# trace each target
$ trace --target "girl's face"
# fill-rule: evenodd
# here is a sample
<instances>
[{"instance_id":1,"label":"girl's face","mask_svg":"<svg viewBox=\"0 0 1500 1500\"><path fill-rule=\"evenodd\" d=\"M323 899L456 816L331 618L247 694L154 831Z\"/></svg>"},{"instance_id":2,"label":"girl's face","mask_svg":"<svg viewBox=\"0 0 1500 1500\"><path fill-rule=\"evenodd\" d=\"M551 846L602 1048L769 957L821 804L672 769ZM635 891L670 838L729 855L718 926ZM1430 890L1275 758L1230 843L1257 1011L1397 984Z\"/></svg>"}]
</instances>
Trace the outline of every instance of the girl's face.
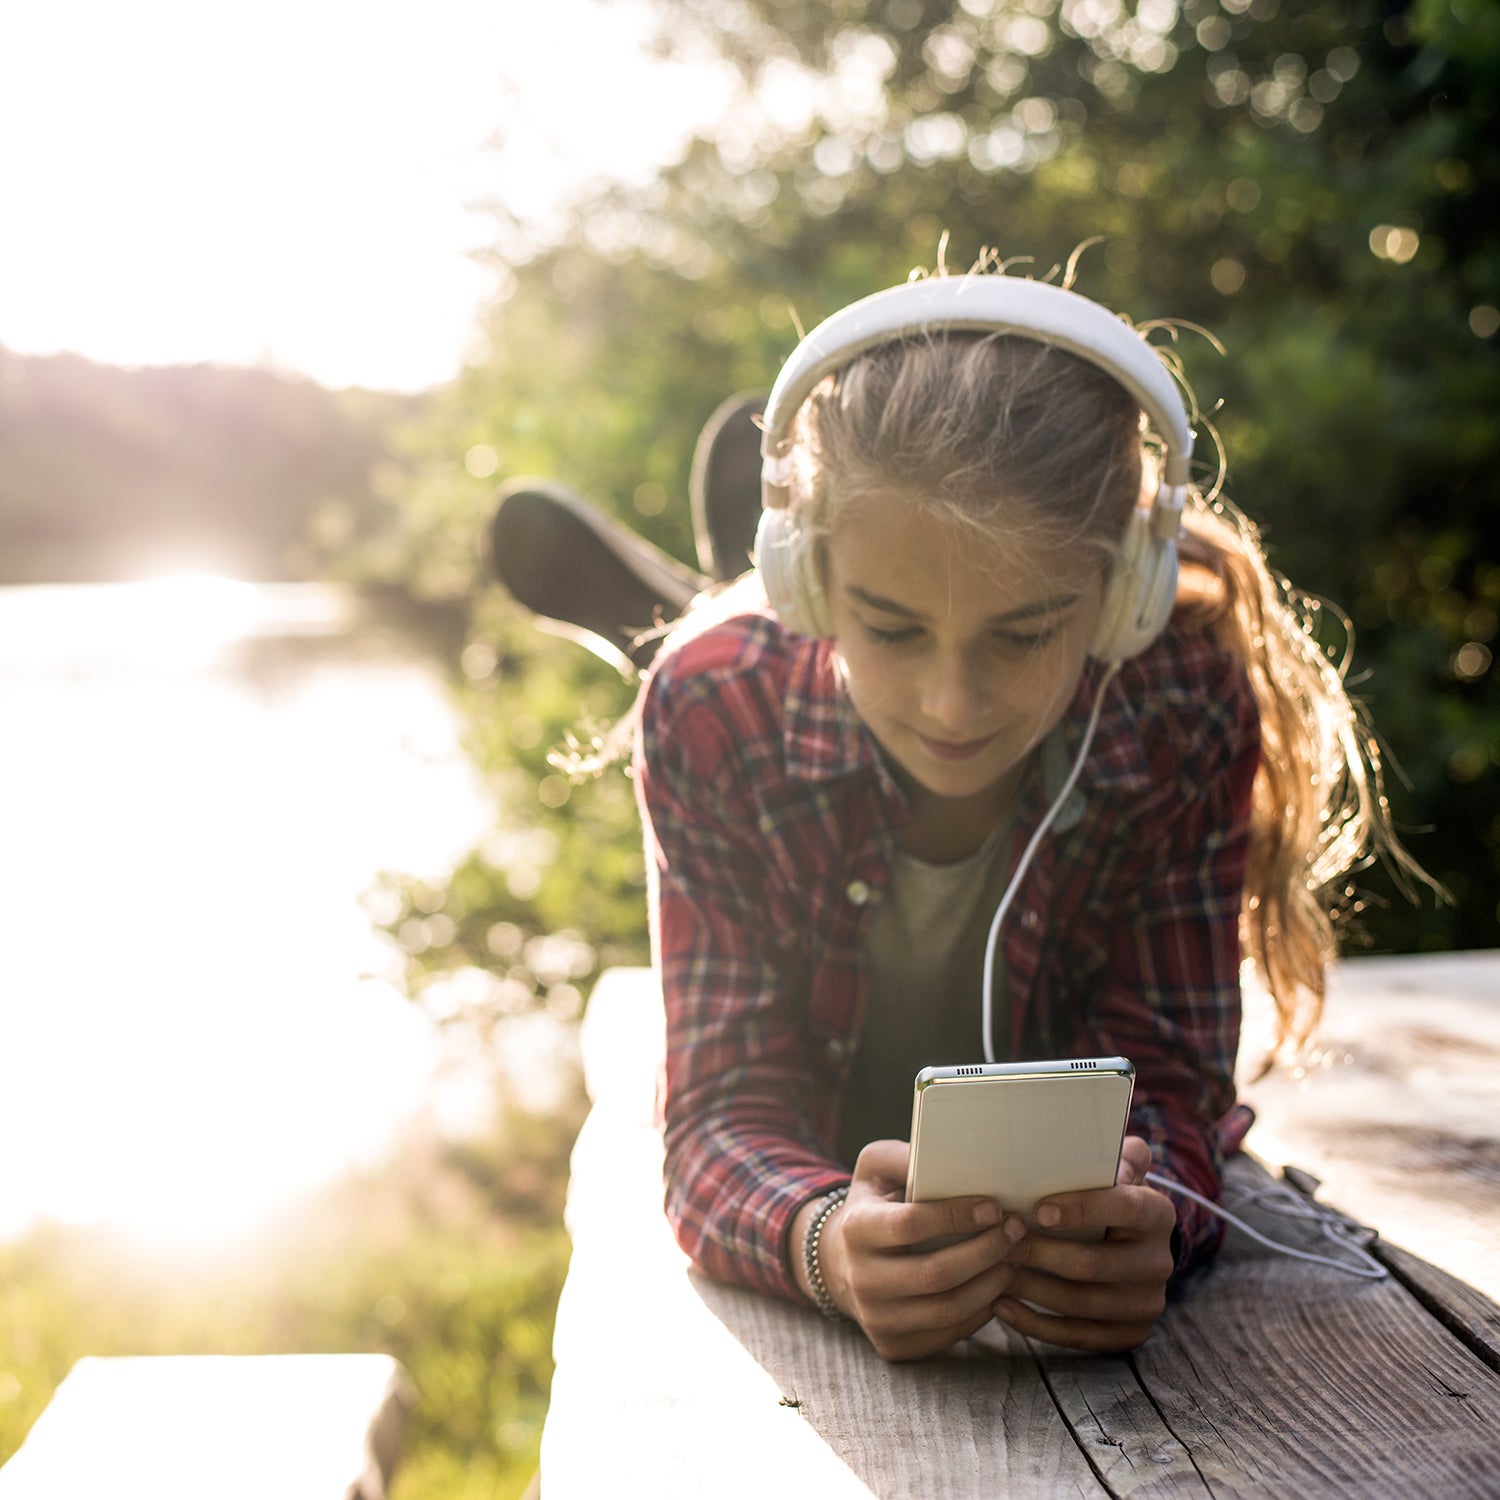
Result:
<instances>
[{"instance_id":1,"label":"girl's face","mask_svg":"<svg viewBox=\"0 0 1500 1500\"><path fill-rule=\"evenodd\" d=\"M1009 800L1028 756L1058 722L1077 687L1101 603L1103 576L1097 562L1078 553L1031 545L1010 555L977 546L973 536L895 499L875 501L826 539L824 577L838 651L854 706L909 786L943 799L972 799L978 812L995 812Z\"/></svg>"}]
</instances>

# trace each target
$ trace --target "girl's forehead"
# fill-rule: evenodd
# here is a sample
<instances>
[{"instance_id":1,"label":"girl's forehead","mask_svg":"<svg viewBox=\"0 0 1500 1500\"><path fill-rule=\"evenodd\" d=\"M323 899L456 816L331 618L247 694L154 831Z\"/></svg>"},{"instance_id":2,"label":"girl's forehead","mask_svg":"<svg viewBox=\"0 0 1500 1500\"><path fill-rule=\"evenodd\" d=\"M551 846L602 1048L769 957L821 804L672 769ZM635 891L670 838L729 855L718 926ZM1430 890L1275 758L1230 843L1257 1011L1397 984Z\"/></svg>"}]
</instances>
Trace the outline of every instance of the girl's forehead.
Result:
<instances>
[{"instance_id":1,"label":"girl's forehead","mask_svg":"<svg viewBox=\"0 0 1500 1500\"><path fill-rule=\"evenodd\" d=\"M898 580L910 587L941 587L946 593L971 587L992 600L996 591L1025 596L1064 584L1081 586L1098 573L1098 560L1089 549L1062 544L1055 530L1015 508L981 522L961 519L903 497L882 497L859 504L834 525L827 540L829 558L841 582L873 587L872 579L889 584Z\"/></svg>"}]
</instances>

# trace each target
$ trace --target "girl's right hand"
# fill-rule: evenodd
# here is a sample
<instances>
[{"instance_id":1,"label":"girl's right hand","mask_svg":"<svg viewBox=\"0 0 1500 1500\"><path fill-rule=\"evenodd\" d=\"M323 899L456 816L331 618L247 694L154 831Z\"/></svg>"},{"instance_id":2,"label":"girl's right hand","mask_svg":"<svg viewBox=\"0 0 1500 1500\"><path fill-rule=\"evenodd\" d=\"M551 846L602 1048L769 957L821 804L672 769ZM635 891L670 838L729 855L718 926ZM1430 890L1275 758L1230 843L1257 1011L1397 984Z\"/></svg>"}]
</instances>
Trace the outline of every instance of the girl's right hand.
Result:
<instances>
[{"instance_id":1,"label":"girl's right hand","mask_svg":"<svg viewBox=\"0 0 1500 1500\"><path fill-rule=\"evenodd\" d=\"M819 1263L827 1288L840 1310L858 1322L879 1354L889 1361L911 1360L935 1353L970 1335L990 1321L996 1299L1007 1291L1016 1272L1006 1259L1015 1242L1002 1226L998 1205L985 1198L969 1197L922 1203L904 1202L909 1146L900 1140L870 1142L859 1154L846 1204L826 1223L819 1243ZM929 1250L915 1248L954 1235L968 1236L960 1242ZM1010 1222L1018 1232L1021 1224L1012 1215Z\"/></svg>"}]
</instances>

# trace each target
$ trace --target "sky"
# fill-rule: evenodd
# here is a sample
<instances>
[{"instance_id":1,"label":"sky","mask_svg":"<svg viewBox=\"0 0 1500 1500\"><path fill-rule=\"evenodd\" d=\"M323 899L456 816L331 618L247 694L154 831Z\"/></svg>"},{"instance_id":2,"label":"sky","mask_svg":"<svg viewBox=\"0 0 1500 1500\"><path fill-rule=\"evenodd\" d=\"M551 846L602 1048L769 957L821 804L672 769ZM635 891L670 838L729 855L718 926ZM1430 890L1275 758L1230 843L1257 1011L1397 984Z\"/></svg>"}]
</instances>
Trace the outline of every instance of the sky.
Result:
<instances>
[{"instance_id":1,"label":"sky","mask_svg":"<svg viewBox=\"0 0 1500 1500\"><path fill-rule=\"evenodd\" d=\"M494 284L471 254L494 240L487 201L538 222L594 177L641 178L679 153L691 131L721 109L729 84L723 72L651 60L643 45L651 18L639 0L435 0L419 6L383 0L133 0L54 0L0 8L0 345L20 353L77 352L106 363L149 364L206 361L262 365L309 375L326 384L419 390L453 377L471 348L476 315Z\"/></svg>"}]
</instances>

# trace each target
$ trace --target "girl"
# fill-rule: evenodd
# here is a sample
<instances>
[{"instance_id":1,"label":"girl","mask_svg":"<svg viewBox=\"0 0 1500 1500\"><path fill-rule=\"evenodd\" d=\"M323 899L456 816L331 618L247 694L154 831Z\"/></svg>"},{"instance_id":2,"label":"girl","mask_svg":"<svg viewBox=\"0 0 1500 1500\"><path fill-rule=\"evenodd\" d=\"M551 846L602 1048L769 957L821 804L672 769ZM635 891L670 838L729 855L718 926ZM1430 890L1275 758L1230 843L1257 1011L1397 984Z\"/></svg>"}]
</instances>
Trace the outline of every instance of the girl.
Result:
<instances>
[{"instance_id":1,"label":"girl","mask_svg":"<svg viewBox=\"0 0 1500 1500\"><path fill-rule=\"evenodd\" d=\"M1338 676L1268 571L1253 528L1186 485L1191 438L1179 396L1148 344L1094 303L1044 283L990 276L934 278L867 299L812 333L785 370L766 414L767 502L755 572L685 620L655 656L638 705L634 765L646 837L653 943L667 1007L666 1205L681 1245L704 1271L856 1321L885 1358L914 1358L943 1348L997 1317L1023 1333L1080 1349L1121 1350L1143 1342L1163 1310L1168 1284L1217 1247L1216 1220L1145 1181L1147 1171L1211 1198L1247 1120L1233 1093L1243 954L1276 999L1283 1039L1306 1035L1334 946L1322 888L1371 847L1401 855L1385 816L1377 762ZM1116 1186L1043 1202L1033 1231L986 1199L904 1203L912 1079L922 1065L975 1062L982 1050L1010 1059L1122 1053L1136 1064L1137 1090ZM1078 1229L1104 1232L1097 1244L1061 1237Z\"/></svg>"}]
</instances>

